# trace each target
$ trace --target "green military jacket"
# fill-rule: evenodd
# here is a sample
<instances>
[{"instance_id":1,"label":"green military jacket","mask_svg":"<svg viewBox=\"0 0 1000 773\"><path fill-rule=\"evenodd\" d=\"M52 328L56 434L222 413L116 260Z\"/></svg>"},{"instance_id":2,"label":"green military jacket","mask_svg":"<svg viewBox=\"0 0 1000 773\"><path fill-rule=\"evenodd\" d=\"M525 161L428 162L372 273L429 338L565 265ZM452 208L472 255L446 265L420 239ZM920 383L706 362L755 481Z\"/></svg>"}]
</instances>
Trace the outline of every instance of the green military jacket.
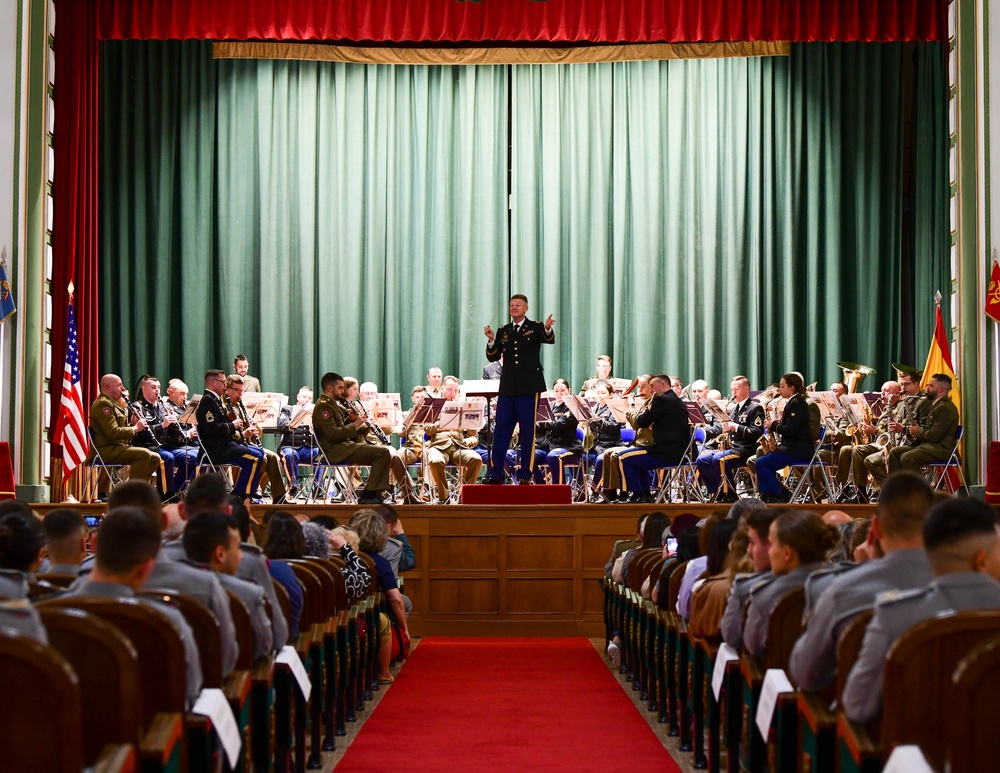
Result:
<instances>
[{"instance_id":1,"label":"green military jacket","mask_svg":"<svg viewBox=\"0 0 1000 773\"><path fill-rule=\"evenodd\" d=\"M899 421L906 427L915 424L925 426L932 403L923 392L913 396L904 396L901 402L902 407ZM914 446L921 441L911 435L908 429L905 429L901 445Z\"/></svg>"},{"instance_id":2,"label":"green military jacket","mask_svg":"<svg viewBox=\"0 0 1000 773\"><path fill-rule=\"evenodd\" d=\"M957 408L947 395L932 402L929 409L915 434L920 447L929 450L937 450L946 455L950 453L953 447L959 422L959 416Z\"/></svg>"},{"instance_id":3,"label":"green military jacket","mask_svg":"<svg viewBox=\"0 0 1000 773\"><path fill-rule=\"evenodd\" d=\"M317 441L322 448L327 448L337 444L349 442L365 443L364 428L356 428L353 423L348 421L344 410L333 397L323 393L316 402L313 414L313 426Z\"/></svg>"},{"instance_id":4,"label":"green military jacket","mask_svg":"<svg viewBox=\"0 0 1000 773\"><path fill-rule=\"evenodd\" d=\"M92 405L90 412L90 426L93 436L93 441L98 450L103 454L106 449L121 448L130 446L135 433L130 421L127 409L112 399L108 395L101 393Z\"/></svg>"}]
</instances>

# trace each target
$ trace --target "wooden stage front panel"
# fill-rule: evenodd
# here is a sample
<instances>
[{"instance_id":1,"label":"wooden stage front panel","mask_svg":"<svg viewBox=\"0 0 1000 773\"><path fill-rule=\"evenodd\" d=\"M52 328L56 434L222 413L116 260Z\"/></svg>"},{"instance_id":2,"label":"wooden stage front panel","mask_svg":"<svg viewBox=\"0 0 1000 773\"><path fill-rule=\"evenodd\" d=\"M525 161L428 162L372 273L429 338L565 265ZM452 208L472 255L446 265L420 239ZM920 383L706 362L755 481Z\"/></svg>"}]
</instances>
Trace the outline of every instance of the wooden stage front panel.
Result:
<instances>
[{"instance_id":1,"label":"wooden stage front panel","mask_svg":"<svg viewBox=\"0 0 1000 773\"><path fill-rule=\"evenodd\" d=\"M413 635L485 636L512 635L583 635L593 637L603 636L603 596L598 582L616 540L633 535L638 516L655 508L641 505L501 506L398 506L397 510L416 553L417 568L404 574L404 591L414 603L409 622ZM357 508L350 506L282 506L284 511L314 517L321 514L332 515L345 524ZM707 517L713 506L673 505L655 507L674 517L685 511ZM852 516L869 516L874 509L870 506L840 506ZM104 505L75 505L86 513L102 513ZM40 513L58 505L36 505ZM828 508L821 506L813 508L822 513ZM254 507L255 515L267 508Z\"/></svg>"}]
</instances>

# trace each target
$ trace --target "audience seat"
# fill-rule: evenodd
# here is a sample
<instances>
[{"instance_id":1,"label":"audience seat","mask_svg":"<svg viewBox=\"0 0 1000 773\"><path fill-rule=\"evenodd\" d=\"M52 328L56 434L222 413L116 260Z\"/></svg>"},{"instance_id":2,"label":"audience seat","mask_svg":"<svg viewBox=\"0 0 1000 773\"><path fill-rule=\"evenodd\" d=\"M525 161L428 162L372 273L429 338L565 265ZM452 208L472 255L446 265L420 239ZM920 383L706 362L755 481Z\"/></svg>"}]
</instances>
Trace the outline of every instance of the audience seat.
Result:
<instances>
[{"instance_id":1,"label":"audience seat","mask_svg":"<svg viewBox=\"0 0 1000 773\"><path fill-rule=\"evenodd\" d=\"M946 719L946 738L945 769L953 773L969 773L986 770L1000 770L1000 746L997 742L997 703L1000 692L1000 635L978 644L961 659L953 675L941 713Z\"/></svg>"}]
</instances>

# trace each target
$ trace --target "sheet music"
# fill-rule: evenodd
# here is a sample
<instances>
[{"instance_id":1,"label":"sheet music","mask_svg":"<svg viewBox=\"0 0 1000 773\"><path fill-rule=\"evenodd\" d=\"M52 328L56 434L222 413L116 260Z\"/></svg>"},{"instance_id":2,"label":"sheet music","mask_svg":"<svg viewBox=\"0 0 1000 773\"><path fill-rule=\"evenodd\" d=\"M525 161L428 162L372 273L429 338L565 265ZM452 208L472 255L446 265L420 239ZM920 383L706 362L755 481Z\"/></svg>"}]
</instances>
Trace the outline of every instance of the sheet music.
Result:
<instances>
[{"instance_id":1,"label":"sheet music","mask_svg":"<svg viewBox=\"0 0 1000 773\"><path fill-rule=\"evenodd\" d=\"M570 394L564 397L563 401L574 417L581 423L591 421L596 418L592 409L589 404L578 396Z\"/></svg>"},{"instance_id":2,"label":"sheet music","mask_svg":"<svg viewBox=\"0 0 1000 773\"><path fill-rule=\"evenodd\" d=\"M312 402L304 406L296 406L296 409L293 409L293 416L288 425L288 429L294 429L300 426L312 426L312 417L315 406Z\"/></svg>"},{"instance_id":3,"label":"sheet music","mask_svg":"<svg viewBox=\"0 0 1000 773\"><path fill-rule=\"evenodd\" d=\"M732 420L728 414L716 401L711 398L706 397L701 399L700 403L702 407L707 409L709 413L711 413L720 424L728 422Z\"/></svg>"},{"instance_id":4,"label":"sheet music","mask_svg":"<svg viewBox=\"0 0 1000 773\"><path fill-rule=\"evenodd\" d=\"M626 419L625 415L629 407L626 398L619 396L611 396L606 400L606 404L610 410L614 419L619 423L624 423ZM628 382L626 387L632 382Z\"/></svg>"},{"instance_id":5,"label":"sheet music","mask_svg":"<svg viewBox=\"0 0 1000 773\"><path fill-rule=\"evenodd\" d=\"M289 399L285 394L269 392L251 392L243 394L243 402L251 423L262 428L276 428L277 420L282 408L288 405Z\"/></svg>"},{"instance_id":6,"label":"sheet music","mask_svg":"<svg viewBox=\"0 0 1000 773\"><path fill-rule=\"evenodd\" d=\"M190 399L187 406L178 419L178 423L185 424L197 424L196 414L202 395L200 394L195 394Z\"/></svg>"},{"instance_id":7,"label":"sheet music","mask_svg":"<svg viewBox=\"0 0 1000 773\"><path fill-rule=\"evenodd\" d=\"M818 391L809 393L809 397L812 398L819 408L821 415L821 420L825 422L829 419L835 422L844 417L844 410L840 404L832 391Z\"/></svg>"}]
</instances>

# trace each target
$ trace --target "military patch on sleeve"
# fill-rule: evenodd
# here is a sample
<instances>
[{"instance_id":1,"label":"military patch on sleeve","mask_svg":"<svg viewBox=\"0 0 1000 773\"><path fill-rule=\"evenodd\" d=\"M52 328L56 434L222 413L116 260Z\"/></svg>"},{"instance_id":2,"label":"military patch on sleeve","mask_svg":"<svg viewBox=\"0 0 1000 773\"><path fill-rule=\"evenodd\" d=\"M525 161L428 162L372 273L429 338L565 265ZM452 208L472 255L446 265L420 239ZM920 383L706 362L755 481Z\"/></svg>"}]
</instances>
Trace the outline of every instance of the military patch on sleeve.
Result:
<instances>
[{"instance_id":1,"label":"military patch on sleeve","mask_svg":"<svg viewBox=\"0 0 1000 773\"><path fill-rule=\"evenodd\" d=\"M215 421L215 417L213 413L210 412L206 414L206 422L213 422Z\"/></svg>"},{"instance_id":2,"label":"military patch on sleeve","mask_svg":"<svg viewBox=\"0 0 1000 773\"><path fill-rule=\"evenodd\" d=\"M762 417L758 416L755 421L755 426L762 426L763 422Z\"/></svg>"},{"instance_id":3,"label":"military patch on sleeve","mask_svg":"<svg viewBox=\"0 0 1000 773\"><path fill-rule=\"evenodd\" d=\"M329 411L323 411L322 414L322 418L325 419L329 419L330 417Z\"/></svg>"},{"instance_id":4,"label":"military patch on sleeve","mask_svg":"<svg viewBox=\"0 0 1000 773\"><path fill-rule=\"evenodd\" d=\"M104 407L103 411L105 415L110 415L110 411L111 412L109 407Z\"/></svg>"}]
</instances>

